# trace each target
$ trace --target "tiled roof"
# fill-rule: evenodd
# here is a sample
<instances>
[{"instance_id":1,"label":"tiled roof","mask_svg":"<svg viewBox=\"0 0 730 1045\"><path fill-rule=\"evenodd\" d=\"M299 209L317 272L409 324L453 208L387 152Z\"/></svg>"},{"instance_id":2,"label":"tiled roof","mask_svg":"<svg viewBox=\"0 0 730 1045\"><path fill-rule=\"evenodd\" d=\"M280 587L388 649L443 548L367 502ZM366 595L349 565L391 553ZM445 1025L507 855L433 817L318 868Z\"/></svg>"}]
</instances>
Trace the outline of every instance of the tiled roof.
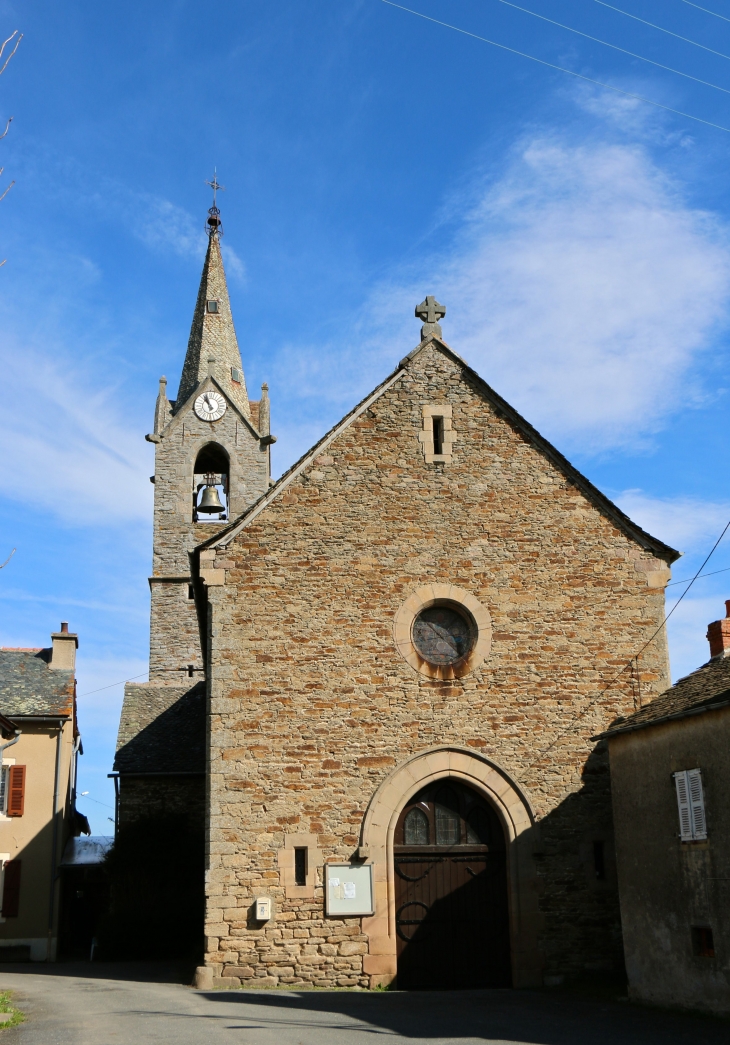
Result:
<instances>
[{"instance_id":1,"label":"tiled roof","mask_svg":"<svg viewBox=\"0 0 730 1045\"><path fill-rule=\"evenodd\" d=\"M74 687L74 670L50 669L51 649L14 649L2 648L0 652L0 713L12 719L18 716L58 715L70 717L73 713Z\"/></svg>"},{"instance_id":2,"label":"tiled roof","mask_svg":"<svg viewBox=\"0 0 730 1045\"><path fill-rule=\"evenodd\" d=\"M624 732L629 732L667 721L701 713L730 704L730 657L718 657L710 661L678 682L640 710L625 718L617 720L610 729L600 735L605 738Z\"/></svg>"},{"instance_id":3,"label":"tiled roof","mask_svg":"<svg viewBox=\"0 0 730 1045\"><path fill-rule=\"evenodd\" d=\"M150 684L127 684L120 722L114 769L121 773L205 773L206 708L204 683L200 682L191 688Z\"/></svg>"}]
</instances>

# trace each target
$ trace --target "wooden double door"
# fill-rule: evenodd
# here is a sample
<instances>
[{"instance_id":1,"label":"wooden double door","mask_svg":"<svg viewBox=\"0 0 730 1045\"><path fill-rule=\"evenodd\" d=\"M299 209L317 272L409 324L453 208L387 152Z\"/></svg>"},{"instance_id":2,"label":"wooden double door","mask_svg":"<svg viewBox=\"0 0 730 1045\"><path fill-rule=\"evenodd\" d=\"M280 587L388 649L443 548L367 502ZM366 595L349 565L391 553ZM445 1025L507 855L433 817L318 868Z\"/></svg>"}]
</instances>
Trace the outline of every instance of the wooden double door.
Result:
<instances>
[{"instance_id":1,"label":"wooden double door","mask_svg":"<svg viewBox=\"0 0 730 1045\"><path fill-rule=\"evenodd\" d=\"M511 986L505 834L494 810L472 790L449 779L421 790L403 810L396 828L394 851L398 964L398 986L402 989L455 989Z\"/></svg>"}]
</instances>

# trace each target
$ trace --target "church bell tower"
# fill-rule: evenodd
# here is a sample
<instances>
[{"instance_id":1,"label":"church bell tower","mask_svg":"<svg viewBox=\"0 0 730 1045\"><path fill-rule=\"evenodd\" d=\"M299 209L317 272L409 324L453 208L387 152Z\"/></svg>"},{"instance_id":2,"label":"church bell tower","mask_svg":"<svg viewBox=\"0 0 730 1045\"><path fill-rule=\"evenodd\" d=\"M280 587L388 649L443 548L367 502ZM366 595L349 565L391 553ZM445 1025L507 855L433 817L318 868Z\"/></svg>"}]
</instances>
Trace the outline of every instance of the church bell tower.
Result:
<instances>
[{"instance_id":1,"label":"church bell tower","mask_svg":"<svg viewBox=\"0 0 730 1045\"><path fill-rule=\"evenodd\" d=\"M214 200L207 221L208 245L176 400L167 399L167 378L161 377L154 419L154 430L146 438L155 445L153 563L149 581L151 590L150 683L189 686L203 679L204 671L190 572L189 551L210 537L268 490L270 473L270 446L276 439L270 434L268 389L264 383L260 401L249 400L231 309L221 252L222 224L215 197L220 185L213 179Z\"/></svg>"}]
</instances>

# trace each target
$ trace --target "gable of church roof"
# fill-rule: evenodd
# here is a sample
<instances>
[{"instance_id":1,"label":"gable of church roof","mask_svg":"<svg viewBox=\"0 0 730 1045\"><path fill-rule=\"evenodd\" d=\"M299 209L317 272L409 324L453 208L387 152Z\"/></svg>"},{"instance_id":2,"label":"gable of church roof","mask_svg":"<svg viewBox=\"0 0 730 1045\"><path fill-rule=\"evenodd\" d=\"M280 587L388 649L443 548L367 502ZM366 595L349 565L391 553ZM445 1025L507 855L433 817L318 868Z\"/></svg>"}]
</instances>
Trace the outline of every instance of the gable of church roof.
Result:
<instances>
[{"instance_id":1,"label":"gable of church roof","mask_svg":"<svg viewBox=\"0 0 730 1045\"><path fill-rule=\"evenodd\" d=\"M273 486L225 529L212 538L200 544L195 551L226 546L282 493L327 447L406 373L411 363L430 345L441 351L462 369L477 390L490 404L497 415L505 420L575 486L590 503L628 537L645 550L668 563L673 562L682 554L644 531L583 475L580 471L505 400L442 339L430 334L399 362L395 370L357 405L279 478Z\"/></svg>"}]
</instances>

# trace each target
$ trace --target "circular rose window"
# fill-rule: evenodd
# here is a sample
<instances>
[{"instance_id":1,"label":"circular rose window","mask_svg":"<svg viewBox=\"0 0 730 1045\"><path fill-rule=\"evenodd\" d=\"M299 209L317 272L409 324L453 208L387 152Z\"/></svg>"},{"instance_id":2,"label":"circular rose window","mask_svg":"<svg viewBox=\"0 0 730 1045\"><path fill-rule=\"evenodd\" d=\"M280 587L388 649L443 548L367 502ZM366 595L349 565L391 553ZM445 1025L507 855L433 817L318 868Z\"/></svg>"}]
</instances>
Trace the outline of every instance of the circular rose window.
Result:
<instances>
[{"instance_id":1,"label":"circular rose window","mask_svg":"<svg viewBox=\"0 0 730 1045\"><path fill-rule=\"evenodd\" d=\"M463 613L449 605L434 605L421 611L414 619L412 627L412 643L419 655L427 662L434 665L453 665L467 657L474 647L477 637L475 623Z\"/></svg>"}]
</instances>

